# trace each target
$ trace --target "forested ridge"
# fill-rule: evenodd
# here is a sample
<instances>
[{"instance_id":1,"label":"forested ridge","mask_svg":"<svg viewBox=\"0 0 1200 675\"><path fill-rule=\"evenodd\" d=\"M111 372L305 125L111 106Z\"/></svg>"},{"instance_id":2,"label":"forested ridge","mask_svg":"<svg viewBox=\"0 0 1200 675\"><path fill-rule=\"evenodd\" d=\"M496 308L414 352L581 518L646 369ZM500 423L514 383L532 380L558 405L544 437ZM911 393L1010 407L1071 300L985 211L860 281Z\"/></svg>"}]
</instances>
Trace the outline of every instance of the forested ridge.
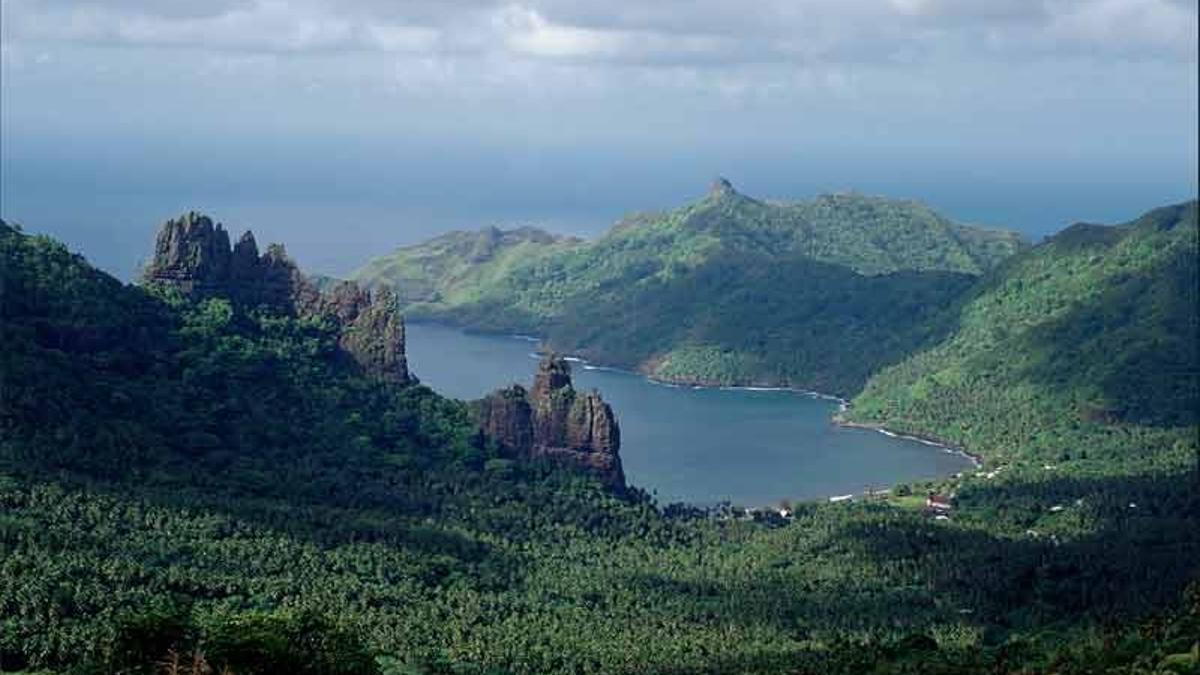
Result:
<instances>
[{"instance_id":1,"label":"forested ridge","mask_svg":"<svg viewBox=\"0 0 1200 675\"><path fill-rule=\"evenodd\" d=\"M527 228L506 232L452 233L371 261L352 276L362 282L396 287L411 318L446 322L477 330L528 333L544 336L550 346L610 365L637 369L661 379L696 383L784 385L847 396L859 390L870 374L944 334L937 310L953 301L975 278L1025 246L1015 233L958 225L920 203L854 194L823 195L809 201L770 202L747 197L720 178L703 199L668 212L631 214L594 242L565 239Z\"/></svg>"},{"instance_id":2,"label":"forested ridge","mask_svg":"<svg viewBox=\"0 0 1200 675\"><path fill-rule=\"evenodd\" d=\"M997 461L1033 456L1051 463L1064 460L1143 461L1134 455L1138 446L1190 445L1200 413L1200 324L1197 264L1197 205L1195 201L1154 210L1128 224L1110 227L1084 224L1074 225L1000 267L965 298L957 312L955 331L949 338L875 375L854 402L852 419L885 422L890 428L934 437L969 447Z\"/></svg>"},{"instance_id":3,"label":"forested ridge","mask_svg":"<svg viewBox=\"0 0 1200 675\"><path fill-rule=\"evenodd\" d=\"M194 301L154 287L123 286L52 240L0 225L0 393L0 670L100 673L213 672L258 673L959 673L963 672L1188 673L1200 668L1200 488L1196 483L1195 352L1188 349L1187 280L1196 263L1180 253L1195 238L1195 204L1164 210L1119 230L1083 228L999 266L922 339L938 344L877 375L850 411L857 417L959 442L987 458L978 476L897 488L893 497L842 504L799 504L792 519L717 517L678 505L663 508L635 489L618 495L585 476L502 458L473 432L466 404L442 398L422 385L374 382L337 360L334 327L217 298ZM921 406L916 383L948 396L941 366L962 361L964 390L955 411ZM969 341L973 326L1000 333L985 351L1009 350L1013 368L985 381L995 362L976 362ZM936 521L918 507L926 489L953 494L951 519ZM1037 330L1085 350L1030 350L1019 315ZM1031 406L1053 394L1068 402L1047 416ZM986 398L983 385L1014 388L1014 397ZM1108 314L1084 301L1104 296ZM1020 424L1019 437L1002 432L1008 421ZM1139 307L1110 306L1112 296Z\"/></svg>"}]
</instances>

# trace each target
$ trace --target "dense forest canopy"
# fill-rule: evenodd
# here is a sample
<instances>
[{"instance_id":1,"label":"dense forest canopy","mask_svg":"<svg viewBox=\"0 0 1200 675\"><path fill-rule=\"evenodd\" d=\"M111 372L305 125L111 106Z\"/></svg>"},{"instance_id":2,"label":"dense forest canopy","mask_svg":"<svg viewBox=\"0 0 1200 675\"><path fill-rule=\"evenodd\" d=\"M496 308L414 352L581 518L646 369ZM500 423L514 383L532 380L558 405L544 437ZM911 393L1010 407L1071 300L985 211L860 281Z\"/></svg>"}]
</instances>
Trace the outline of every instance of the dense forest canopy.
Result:
<instances>
[{"instance_id":1,"label":"dense forest canopy","mask_svg":"<svg viewBox=\"0 0 1200 675\"><path fill-rule=\"evenodd\" d=\"M799 255L778 263L865 303L893 291L919 305L948 292L947 309L886 346L896 366L854 375L869 383L848 412L856 420L942 437L984 457L978 474L905 487L879 499L794 505L791 518L659 506L637 489L614 493L586 475L504 458L474 430L468 407L414 383L381 382L341 360L338 325L224 297L190 298L159 286L123 286L53 240L0 226L0 669L90 673L215 672L256 673L734 673L1194 672L1200 662L1200 474L1197 470L1195 273L1196 204L1161 209L1119 228L1076 227L1035 248L974 269L842 269L844 264ZM718 287L765 253L749 245L683 275ZM921 510L926 491L939 491L954 501L948 519ZM718 191L711 208L763 210ZM774 286L783 272L769 266L743 274ZM820 336L851 330L833 321ZM654 272L669 290L673 271Z\"/></svg>"},{"instance_id":2,"label":"dense forest canopy","mask_svg":"<svg viewBox=\"0 0 1200 675\"><path fill-rule=\"evenodd\" d=\"M1130 459L1142 436L1152 445L1189 442L1200 416L1200 317L1198 313L1197 202L1159 208L1123 226L1075 225L998 268L964 299L952 337L876 375L855 402L854 417L968 446L997 458L1036 456L1052 461L1092 458L1115 462Z\"/></svg>"}]
</instances>

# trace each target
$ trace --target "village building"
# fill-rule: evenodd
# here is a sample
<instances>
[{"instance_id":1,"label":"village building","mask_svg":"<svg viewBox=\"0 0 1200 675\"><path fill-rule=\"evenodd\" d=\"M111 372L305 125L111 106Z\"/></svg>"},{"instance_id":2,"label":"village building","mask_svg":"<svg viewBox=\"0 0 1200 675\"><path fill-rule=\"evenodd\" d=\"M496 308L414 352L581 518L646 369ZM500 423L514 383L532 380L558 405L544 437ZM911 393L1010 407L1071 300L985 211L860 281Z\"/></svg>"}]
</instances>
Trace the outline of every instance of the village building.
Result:
<instances>
[{"instance_id":1,"label":"village building","mask_svg":"<svg viewBox=\"0 0 1200 675\"><path fill-rule=\"evenodd\" d=\"M935 511L948 511L953 508L951 497L930 492L926 500L926 508Z\"/></svg>"}]
</instances>

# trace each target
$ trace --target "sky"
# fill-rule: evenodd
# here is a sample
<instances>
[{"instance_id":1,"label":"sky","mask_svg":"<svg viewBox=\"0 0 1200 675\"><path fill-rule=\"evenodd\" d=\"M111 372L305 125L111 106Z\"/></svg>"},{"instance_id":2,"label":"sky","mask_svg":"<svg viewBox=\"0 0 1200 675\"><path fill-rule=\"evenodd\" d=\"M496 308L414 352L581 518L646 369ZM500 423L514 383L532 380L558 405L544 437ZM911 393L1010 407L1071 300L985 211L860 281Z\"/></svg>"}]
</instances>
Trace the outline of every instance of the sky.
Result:
<instances>
[{"instance_id":1,"label":"sky","mask_svg":"<svg viewBox=\"0 0 1200 675\"><path fill-rule=\"evenodd\" d=\"M718 174L751 196L793 200L844 190L923 200L954 219L1021 230L1035 240L1076 221L1121 222L1157 205L1196 197L1197 185L1197 0L526 0L3 0L0 4L0 217L62 239L108 271L128 279L149 253L158 223L187 209L206 211L236 232L252 227L260 241L282 241L307 270L344 275L368 258L449 229L532 224L593 237L629 211L669 208L698 198Z\"/></svg>"}]
</instances>

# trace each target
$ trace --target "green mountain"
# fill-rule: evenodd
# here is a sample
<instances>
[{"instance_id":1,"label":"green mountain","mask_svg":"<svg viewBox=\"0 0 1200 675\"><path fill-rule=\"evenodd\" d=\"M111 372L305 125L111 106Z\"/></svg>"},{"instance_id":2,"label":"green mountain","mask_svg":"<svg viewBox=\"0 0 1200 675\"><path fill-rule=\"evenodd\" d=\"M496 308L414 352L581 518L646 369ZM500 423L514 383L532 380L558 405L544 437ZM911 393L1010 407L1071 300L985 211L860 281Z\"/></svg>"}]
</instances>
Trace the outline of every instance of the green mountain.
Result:
<instances>
[{"instance_id":1,"label":"green mountain","mask_svg":"<svg viewBox=\"0 0 1200 675\"><path fill-rule=\"evenodd\" d=\"M975 288L957 311L956 327L949 339L875 375L854 402L852 418L963 445L997 460L1034 456L1053 463L1070 459L1136 460L1166 444L1191 445L1200 415L1200 332L1198 328L1197 201L1153 210L1131 223L1110 227L1079 223L1004 263Z\"/></svg>"},{"instance_id":2,"label":"green mountain","mask_svg":"<svg viewBox=\"0 0 1200 675\"><path fill-rule=\"evenodd\" d=\"M402 303L407 306L419 304L467 304L476 300L481 290L489 288L508 275L514 267L542 256L572 250L583 243L581 239L556 236L536 228L526 227L508 230L491 227L474 232L456 231L445 234L416 246L402 248L387 256L373 260L352 276L356 279L377 285L386 279L396 290Z\"/></svg>"},{"instance_id":3,"label":"green mountain","mask_svg":"<svg viewBox=\"0 0 1200 675\"><path fill-rule=\"evenodd\" d=\"M361 283L393 286L407 300L406 311L412 319L444 321L478 330L538 333L554 348L671 380L721 384L781 384L843 394L856 392L870 374L944 333L936 314L978 276L1023 247L1017 234L956 225L920 203L854 195L826 195L807 202L779 203L756 200L739 193L720 179L702 200L670 212L629 216L595 242L564 241L531 231L456 233L376 259L353 275Z\"/></svg>"},{"instance_id":4,"label":"green mountain","mask_svg":"<svg viewBox=\"0 0 1200 675\"><path fill-rule=\"evenodd\" d=\"M1081 454L1052 418L1025 429L1063 456L1052 472L1019 454L1001 475L898 487L893 496L871 501L799 504L792 518L659 507L637 490L617 494L579 473L506 459L477 433L466 404L441 397L406 376L388 299L330 283L330 295L315 295L278 246L259 257L249 236L230 250L224 230L193 213L164 227L147 286L124 286L55 242L0 224L0 636L0 669L79 673L604 673L1070 673L1189 672L1199 661L1200 494L1189 479L1196 435L1184 436L1186 395L1154 412L1113 397L1102 419L1128 456ZM1139 336L1176 331L1173 285L1151 282L1170 258L1194 273L1173 242L1196 229L1193 219L1154 218L1120 233L1072 234L1059 243L1099 262L1135 243L1147 265L1103 277L1132 295L1143 277L1149 308L1114 329L1121 335L1086 352L1089 364L1168 364L1177 354L1133 362ZM1039 248L996 271L997 279L1071 278ZM950 521L921 513L919 494L934 489L956 495ZM1095 336L1089 313L1062 312L1064 336ZM1132 376L1124 382L1150 398L1186 389L1187 379L1165 386ZM1034 292L1030 312L1054 300ZM222 246L197 246L196 230ZM1072 298L1091 298L1082 278ZM1133 426L1162 434L1131 435Z\"/></svg>"}]
</instances>

